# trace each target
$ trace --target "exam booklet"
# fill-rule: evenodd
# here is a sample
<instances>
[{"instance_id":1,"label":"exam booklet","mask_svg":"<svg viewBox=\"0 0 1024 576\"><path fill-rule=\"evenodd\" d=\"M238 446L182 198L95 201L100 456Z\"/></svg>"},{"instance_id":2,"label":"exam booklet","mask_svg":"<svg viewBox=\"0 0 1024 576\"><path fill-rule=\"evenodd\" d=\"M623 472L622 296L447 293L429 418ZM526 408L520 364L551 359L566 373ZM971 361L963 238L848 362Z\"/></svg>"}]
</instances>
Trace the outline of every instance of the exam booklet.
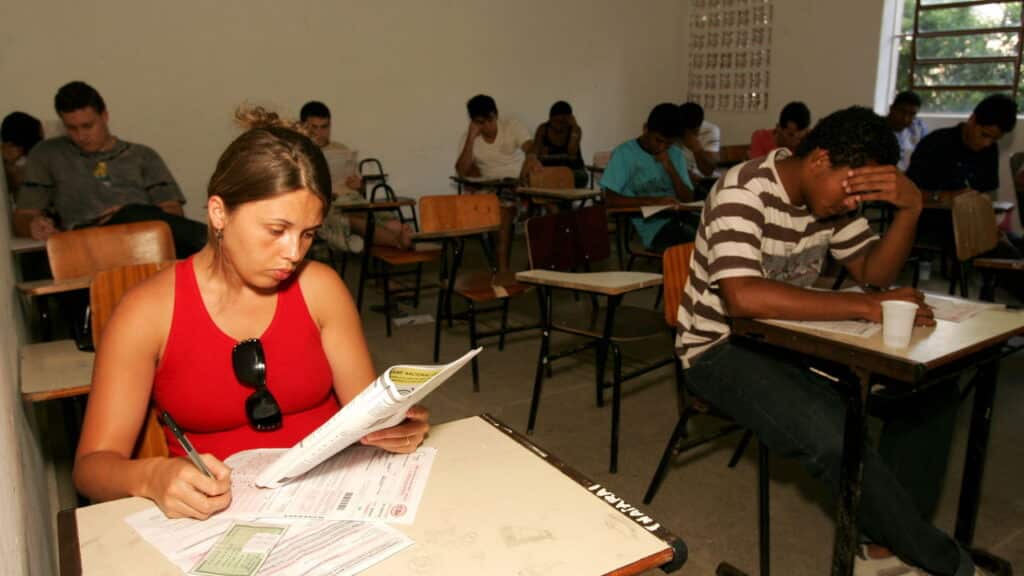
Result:
<instances>
[{"instance_id":1,"label":"exam booklet","mask_svg":"<svg viewBox=\"0 0 1024 576\"><path fill-rule=\"evenodd\" d=\"M389 368L330 419L268 465L256 478L255 485L265 488L277 488L305 473L370 433L399 424L409 409L477 355L483 348L475 348L450 364L437 366L399 365Z\"/></svg>"}]
</instances>

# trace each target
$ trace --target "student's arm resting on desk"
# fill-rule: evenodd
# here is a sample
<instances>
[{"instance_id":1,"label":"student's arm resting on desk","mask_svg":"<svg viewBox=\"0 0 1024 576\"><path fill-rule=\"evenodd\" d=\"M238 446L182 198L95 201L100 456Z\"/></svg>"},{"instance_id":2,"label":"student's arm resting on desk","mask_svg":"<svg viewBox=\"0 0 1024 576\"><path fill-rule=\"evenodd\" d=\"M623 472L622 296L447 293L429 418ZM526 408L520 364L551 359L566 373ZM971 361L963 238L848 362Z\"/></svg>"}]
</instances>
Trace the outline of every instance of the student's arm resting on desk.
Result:
<instances>
[{"instance_id":1,"label":"student's arm resting on desk","mask_svg":"<svg viewBox=\"0 0 1024 576\"><path fill-rule=\"evenodd\" d=\"M722 188L716 194L712 205L706 208L704 233L707 239L707 268L711 287L716 286L723 300L727 314L732 317L789 319L794 320L844 320L857 319L880 321L880 301L887 299L902 299L922 302L924 297L919 292L906 288L879 294L843 293L809 290L764 277L763 256L761 251L764 222L763 204L756 193L740 188ZM924 323L930 311L923 306L919 309Z\"/></svg>"},{"instance_id":2,"label":"student's arm resting on desk","mask_svg":"<svg viewBox=\"0 0 1024 576\"><path fill-rule=\"evenodd\" d=\"M73 477L76 488L90 499L100 501L129 496L140 496L153 500L168 517L190 517L204 519L228 506L231 500L230 469L212 455L202 454L202 459L215 477L208 478L186 459L165 457L132 459L132 451L146 418L159 354L170 328L173 304L174 277L172 268L160 273L127 293L108 322L96 359L88 405L76 456Z\"/></svg>"},{"instance_id":3,"label":"student's arm resting on desk","mask_svg":"<svg viewBox=\"0 0 1024 576\"><path fill-rule=\"evenodd\" d=\"M323 348L331 368L335 392L342 405L346 404L377 377L363 332L361 321L351 295L334 270L320 263L311 261L306 264L299 278L300 284L312 315L320 327ZM373 433L363 439L363 444L376 446L393 452L406 453L414 451L424 438L429 428L429 414L425 408L418 405L408 412L406 420L397 426Z\"/></svg>"}]
</instances>

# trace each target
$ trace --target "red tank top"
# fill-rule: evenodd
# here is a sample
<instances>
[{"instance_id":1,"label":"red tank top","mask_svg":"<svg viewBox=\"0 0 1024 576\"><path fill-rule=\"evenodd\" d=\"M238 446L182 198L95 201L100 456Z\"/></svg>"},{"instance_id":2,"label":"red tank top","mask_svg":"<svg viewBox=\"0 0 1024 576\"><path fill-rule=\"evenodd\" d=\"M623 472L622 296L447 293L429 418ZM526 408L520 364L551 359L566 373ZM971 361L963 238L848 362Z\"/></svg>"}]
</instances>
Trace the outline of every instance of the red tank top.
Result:
<instances>
[{"instance_id":1,"label":"red tank top","mask_svg":"<svg viewBox=\"0 0 1024 576\"><path fill-rule=\"evenodd\" d=\"M176 264L173 320L163 356L156 371L153 393L154 402L159 409L169 411L199 453L210 453L222 460L236 452L254 448L284 448L292 446L332 416L339 408L332 386L332 373L323 349L318 326L310 314L295 276L281 285L272 322L260 338L265 353L267 386L283 410L283 424L278 430L262 432L250 426L245 413L245 400L254 390L236 381L230 357L236 340L220 330L209 314L201 297L191 257ZM164 430L171 456L185 455L182 448L165 425Z\"/></svg>"}]
</instances>

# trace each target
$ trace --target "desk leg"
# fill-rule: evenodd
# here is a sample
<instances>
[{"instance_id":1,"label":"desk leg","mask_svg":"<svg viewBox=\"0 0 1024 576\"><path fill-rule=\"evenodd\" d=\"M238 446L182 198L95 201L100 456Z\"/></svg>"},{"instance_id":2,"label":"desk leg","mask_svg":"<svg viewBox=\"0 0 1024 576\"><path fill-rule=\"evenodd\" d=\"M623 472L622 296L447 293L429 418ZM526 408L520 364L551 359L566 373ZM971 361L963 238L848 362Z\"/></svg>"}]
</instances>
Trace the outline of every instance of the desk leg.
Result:
<instances>
[{"instance_id":1,"label":"desk leg","mask_svg":"<svg viewBox=\"0 0 1024 576\"><path fill-rule=\"evenodd\" d=\"M609 296L607 302L606 309L605 324L601 339L597 342L596 353L595 377L596 385L596 401L598 407L603 407L603 390L605 383L604 377L608 354L609 345L613 331L615 310L622 297L620 294L619 296Z\"/></svg>"},{"instance_id":2,"label":"desk leg","mask_svg":"<svg viewBox=\"0 0 1024 576\"><path fill-rule=\"evenodd\" d=\"M857 523L862 487L862 474L866 417L865 407L870 386L870 372L856 370L856 380L847 380L846 418L844 436L843 457L840 470L839 502L837 508L837 519L831 576L849 576L853 573L854 557L858 545L857 540L858 528Z\"/></svg>"},{"instance_id":3,"label":"desk leg","mask_svg":"<svg viewBox=\"0 0 1024 576\"><path fill-rule=\"evenodd\" d=\"M361 313L361 308L364 292L366 279L369 273L369 267L375 229L375 214L370 210L367 214L363 252L361 260L360 272L357 296L357 311Z\"/></svg>"},{"instance_id":4,"label":"desk leg","mask_svg":"<svg viewBox=\"0 0 1024 576\"><path fill-rule=\"evenodd\" d=\"M499 273L505 273L509 271L509 267L512 245L512 239L515 223L515 218L517 211L517 205L514 201L511 206L502 205L500 208L501 220L501 226L498 232L497 263Z\"/></svg>"},{"instance_id":5,"label":"desk leg","mask_svg":"<svg viewBox=\"0 0 1024 576\"><path fill-rule=\"evenodd\" d=\"M548 367L550 360L548 356L549 352L551 327L551 288L544 286L537 286L539 304L540 322L542 330L539 355L537 364L529 414L527 432L532 433L534 428L539 404L545 371Z\"/></svg>"},{"instance_id":6,"label":"desk leg","mask_svg":"<svg viewBox=\"0 0 1024 576\"><path fill-rule=\"evenodd\" d=\"M993 361L980 366L975 376L975 385L973 405L962 480L954 538L964 546L971 546L975 530L980 497L980 492L990 432L993 402L998 375L999 361Z\"/></svg>"}]
</instances>

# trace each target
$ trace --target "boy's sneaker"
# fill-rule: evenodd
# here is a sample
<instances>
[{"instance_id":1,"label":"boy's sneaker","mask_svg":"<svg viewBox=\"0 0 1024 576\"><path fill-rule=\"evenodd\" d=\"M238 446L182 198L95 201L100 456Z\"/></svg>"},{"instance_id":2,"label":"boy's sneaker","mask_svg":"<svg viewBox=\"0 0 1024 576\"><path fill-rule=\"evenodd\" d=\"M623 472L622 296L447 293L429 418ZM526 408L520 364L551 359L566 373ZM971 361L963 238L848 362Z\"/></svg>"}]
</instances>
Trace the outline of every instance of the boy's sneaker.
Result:
<instances>
[{"instance_id":1,"label":"boy's sneaker","mask_svg":"<svg viewBox=\"0 0 1024 576\"><path fill-rule=\"evenodd\" d=\"M866 546L862 545L856 555L853 574L857 576L927 576L926 572L905 563L894 555L883 558L871 558L867 553Z\"/></svg>"}]
</instances>

